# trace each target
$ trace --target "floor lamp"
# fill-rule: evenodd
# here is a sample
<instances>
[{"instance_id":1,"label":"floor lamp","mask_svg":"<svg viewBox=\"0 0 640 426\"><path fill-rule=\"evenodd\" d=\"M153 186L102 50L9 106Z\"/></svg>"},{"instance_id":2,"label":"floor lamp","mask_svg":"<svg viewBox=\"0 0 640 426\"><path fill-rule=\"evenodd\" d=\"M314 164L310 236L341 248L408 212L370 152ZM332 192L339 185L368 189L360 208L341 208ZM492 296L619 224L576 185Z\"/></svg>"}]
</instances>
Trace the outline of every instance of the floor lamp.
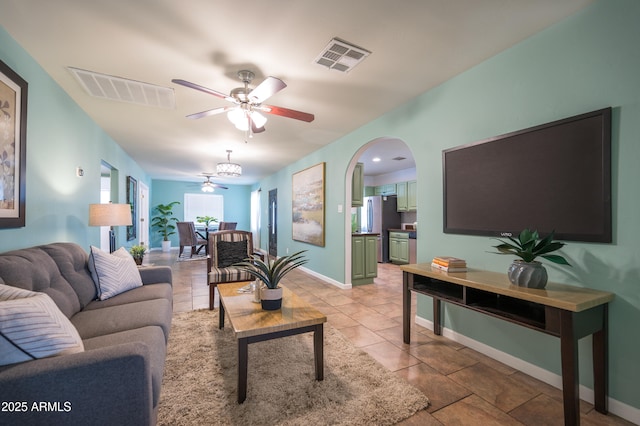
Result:
<instances>
[{"instance_id":1,"label":"floor lamp","mask_svg":"<svg viewBox=\"0 0 640 426\"><path fill-rule=\"evenodd\" d=\"M130 204L89 204L89 226L109 226L110 253L114 252L116 243L115 238L115 234L113 230L113 226L128 226L132 225L132 217Z\"/></svg>"}]
</instances>

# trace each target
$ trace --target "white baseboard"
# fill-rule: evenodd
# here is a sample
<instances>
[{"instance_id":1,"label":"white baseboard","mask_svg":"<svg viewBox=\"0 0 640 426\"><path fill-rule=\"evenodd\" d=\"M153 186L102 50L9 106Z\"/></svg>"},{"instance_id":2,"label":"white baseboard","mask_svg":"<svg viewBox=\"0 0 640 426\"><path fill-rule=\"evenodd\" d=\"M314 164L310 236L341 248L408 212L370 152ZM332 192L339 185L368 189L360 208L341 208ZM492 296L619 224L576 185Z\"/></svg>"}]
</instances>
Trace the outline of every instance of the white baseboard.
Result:
<instances>
[{"instance_id":1,"label":"white baseboard","mask_svg":"<svg viewBox=\"0 0 640 426\"><path fill-rule=\"evenodd\" d=\"M333 279L318 273L312 270L305 267L300 267L300 269L306 273L324 281L341 289L351 289L352 287L351 283L341 283Z\"/></svg>"},{"instance_id":2,"label":"white baseboard","mask_svg":"<svg viewBox=\"0 0 640 426\"><path fill-rule=\"evenodd\" d=\"M558 389L562 389L562 380L561 376L518 358L456 332L443 326L442 335L451 340L462 344L485 355L533 377ZM636 424L640 424L640 409L631 406L609 397L607 400L608 410L613 414ZM593 390L580 384L579 391L581 399L593 404L594 398L594 394ZM422 317L416 315L415 320L416 324L431 330L433 330L433 322Z\"/></svg>"}]
</instances>

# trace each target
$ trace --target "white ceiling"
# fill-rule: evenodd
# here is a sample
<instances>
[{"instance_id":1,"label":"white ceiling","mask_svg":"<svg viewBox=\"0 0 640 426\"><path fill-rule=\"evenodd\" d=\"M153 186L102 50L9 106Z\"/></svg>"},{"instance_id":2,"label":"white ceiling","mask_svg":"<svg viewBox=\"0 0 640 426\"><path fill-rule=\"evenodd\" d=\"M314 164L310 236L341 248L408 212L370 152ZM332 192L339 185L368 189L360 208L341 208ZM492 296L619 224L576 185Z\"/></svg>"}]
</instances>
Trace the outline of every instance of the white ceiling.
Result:
<instances>
[{"instance_id":1,"label":"white ceiling","mask_svg":"<svg viewBox=\"0 0 640 426\"><path fill-rule=\"evenodd\" d=\"M435 86L591 4L594 0L321 0L180 0L0 0L0 24L116 142L154 178L196 181L198 173L214 171L216 163L226 161L226 149L233 149L232 160L244 166L242 178L215 179L223 183L252 183L331 142ZM226 101L170 82L177 77L226 93L240 85L236 75L239 69L251 69L256 75L253 87L268 75L283 79L289 86L272 97L266 103L316 114L312 124L269 114L265 132L244 143L244 133L235 129L223 114L190 121L186 115L226 105ZM66 67L75 67L174 89L177 108L168 110L89 97ZM348 74L328 70L312 62L332 37L338 37L373 52ZM384 150L384 144L376 145L382 152L366 153L384 158L398 155L396 147ZM386 173L392 170L387 168L375 173Z\"/></svg>"}]
</instances>

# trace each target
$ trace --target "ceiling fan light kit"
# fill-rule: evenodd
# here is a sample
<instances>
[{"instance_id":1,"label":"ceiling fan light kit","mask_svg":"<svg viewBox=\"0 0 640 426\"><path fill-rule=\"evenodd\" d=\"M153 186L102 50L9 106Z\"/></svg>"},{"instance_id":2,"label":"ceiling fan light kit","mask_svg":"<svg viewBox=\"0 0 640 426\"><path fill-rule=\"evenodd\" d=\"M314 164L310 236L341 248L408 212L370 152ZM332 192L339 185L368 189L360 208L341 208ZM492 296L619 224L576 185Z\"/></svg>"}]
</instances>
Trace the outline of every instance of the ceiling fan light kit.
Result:
<instances>
[{"instance_id":1,"label":"ceiling fan light kit","mask_svg":"<svg viewBox=\"0 0 640 426\"><path fill-rule=\"evenodd\" d=\"M205 177L205 181L202 183L201 188L202 192L209 193L215 192L215 188L228 189L228 187L218 184L211 182L211 178L217 174L211 173L206 173L204 172L199 175Z\"/></svg>"},{"instance_id":2,"label":"ceiling fan light kit","mask_svg":"<svg viewBox=\"0 0 640 426\"><path fill-rule=\"evenodd\" d=\"M235 104L233 107L221 107L188 115L187 118L197 119L226 112L228 118L239 130L247 132L250 138L255 133L263 132L267 119L262 113L270 114L310 122L314 120L314 115L308 113L271 105L264 105L262 102L286 87L285 83L278 78L269 76L256 87L250 91L249 86L255 75L252 71L242 70L237 73L239 79L244 83L244 87L234 88L229 95L180 79L173 79L171 82L209 94Z\"/></svg>"}]
</instances>

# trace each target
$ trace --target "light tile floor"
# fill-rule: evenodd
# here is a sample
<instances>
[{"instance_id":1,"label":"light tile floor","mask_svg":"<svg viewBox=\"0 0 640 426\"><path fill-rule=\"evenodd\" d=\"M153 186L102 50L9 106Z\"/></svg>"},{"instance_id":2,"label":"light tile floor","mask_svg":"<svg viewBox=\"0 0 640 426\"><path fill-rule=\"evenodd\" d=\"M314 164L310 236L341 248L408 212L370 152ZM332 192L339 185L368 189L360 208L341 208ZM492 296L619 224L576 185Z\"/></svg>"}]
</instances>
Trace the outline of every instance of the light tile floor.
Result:
<instances>
[{"instance_id":1,"label":"light tile floor","mask_svg":"<svg viewBox=\"0 0 640 426\"><path fill-rule=\"evenodd\" d=\"M387 368L394 372L425 393L432 402L429 407L401 423L405 426L422 425L563 425L562 395L560 390L451 340L434 334L427 329L413 324L410 345L404 344L402 338L402 272L396 265L379 264L378 277L373 284L355 287L349 290L342 290L306 273L297 270L285 277L284 284L325 314L330 324ZM179 312L208 308L208 288L206 284L206 260L177 262L177 252L165 253L153 250L145 260L145 264L168 265L172 267L174 283L174 311ZM610 414L606 416L595 411L592 405L583 401L581 405L581 425L630 425L631 423ZM413 310L415 314L415 297L413 297Z\"/></svg>"}]
</instances>

